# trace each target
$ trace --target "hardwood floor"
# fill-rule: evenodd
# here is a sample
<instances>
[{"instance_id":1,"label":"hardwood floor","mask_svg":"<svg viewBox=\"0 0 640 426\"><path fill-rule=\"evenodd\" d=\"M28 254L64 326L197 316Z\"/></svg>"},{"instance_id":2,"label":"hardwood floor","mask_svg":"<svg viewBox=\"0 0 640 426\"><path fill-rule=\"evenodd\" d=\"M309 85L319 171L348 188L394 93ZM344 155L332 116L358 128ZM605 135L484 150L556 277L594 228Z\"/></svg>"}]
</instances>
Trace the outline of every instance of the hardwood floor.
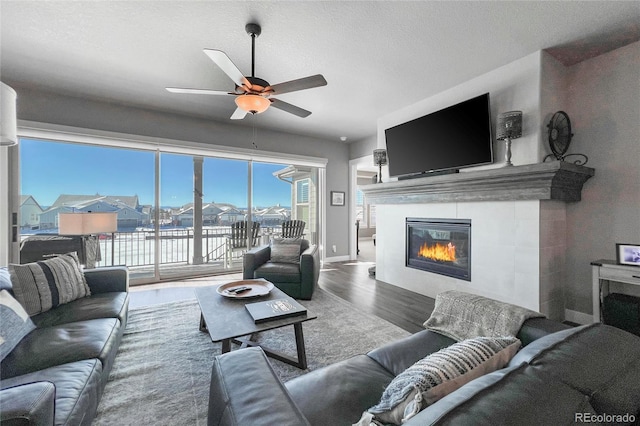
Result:
<instances>
[{"instance_id":1,"label":"hardwood floor","mask_svg":"<svg viewBox=\"0 0 640 426\"><path fill-rule=\"evenodd\" d=\"M386 320L412 333L425 329L421 325L430 315L434 308L435 299L406 290L375 279L369 276L368 270L373 264L368 262L341 262L337 263L326 264L320 275L319 287L353 304L363 310Z\"/></svg>"},{"instance_id":2,"label":"hardwood floor","mask_svg":"<svg viewBox=\"0 0 640 426\"><path fill-rule=\"evenodd\" d=\"M323 289L353 304L364 311L384 319L412 333L422 330L422 324L430 315L434 307L434 299L377 280L369 275L368 270L374 263L367 261L350 261L347 262L326 263L321 271L318 286ZM131 295L130 308L169 302L194 298L193 289L200 286L211 285L234 279L242 279L241 273L167 282L131 287Z\"/></svg>"}]
</instances>

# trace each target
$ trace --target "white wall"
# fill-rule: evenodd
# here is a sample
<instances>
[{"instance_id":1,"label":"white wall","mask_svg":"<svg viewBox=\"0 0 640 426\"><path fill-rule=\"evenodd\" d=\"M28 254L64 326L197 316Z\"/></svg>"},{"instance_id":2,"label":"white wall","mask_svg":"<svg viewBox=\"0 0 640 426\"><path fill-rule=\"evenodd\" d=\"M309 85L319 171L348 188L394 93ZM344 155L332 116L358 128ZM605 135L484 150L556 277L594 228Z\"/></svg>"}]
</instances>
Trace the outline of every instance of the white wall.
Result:
<instances>
[{"instance_id":1,"label":"white wall","mask_svg":"<svg viewBox=\"0 0 640 426\"><path fill-rule=\"evenodd\" d=\"M565 204L551 201L518 201L507 202L428 204L417 206L378 206L378 231L377 276L382 280L433 297L439 292L451 289L459 289L528 307L542 312L555 319L564 319L565 297L564 285L567 279L567 216ZM512 143L514 165L538 163L549 153L546 124L555 110L567 110L568 73L566 68L545 52L537 52L427 99L381 118L378 122L378 147L384 147L384 129L486 92L490 93L492 119L494 130L497 114L511 110L523 110L523 136ZM467 282L411 269L404 266L404 218L413 215L420 217L463 218L472 220L472 282ZM494 164L482 168L501 167L504 163L504 142L494 141ZM577 202L577 209L583 207Z\"/></svg>"},{"instance_id":2,"label":"white wall","mask_svg":"<svg viewBox=\"0 0 640 426\"><path fill-rule=\"evenodd\" d=\"M349 143L349 159L351 160L363 157L372 155L373 150L376 148L377 140L377 133L368 137L364 138L360 140Z\"/></svg>"},{"instance_id":3,"label":"white wall","mask_svg":"<svg viewBox=\"0 0 640 426\"><path fill-rule=\"evenodd\" d=\"M384 129L483 93L490 92L493 122L499 112L515 109L524 110L523 138L513 141L513 161L515 165L540 162L549 152L546 125L554 112L564 109L572 120L574 136L569 152L585 153L590 158L587 166L595 168L595 176L584 184L581 201L560 206L548 202L542 203L538 212L540 222L539 295L530 294L525 306L539 305L541 310L558 314L558 301L564 300L565 308L583 318L591 312L591 261L603 258L615 259L615 242L640 243L640 82L640 41L570 67L565 67L544 51L533 54L427 99L381 118L378 122L377 147L384 147ZM417 271L404 276L388 274L386 278L414 287L425 278ZM503 142L494 142L495 168L503 163L504 147ZM378 239L384 238L386 226L395 227L381 221L382 209L378 206ZM377 249L385 248L384 255L379 254L376 259L381 263L390 252L382 240ZM505 287L502 300L512 298L513 292ZM640 295L640 288L625 289ZM493 291L487 288L478 288L480 292Z\"/></svg>"},{"instance_id":4,"label":"white wall","mask_svg":"<svg viewBox=\"0 0 640 426\"><path fill-rule=\"evenodd\" d=\"M523 137L512 141L512 162L516 165L531 164L541 161L542 143L540 131L541 126L540 109L540 81L542 52L537 52L445 91L382 117L378 119L377 147L385 149L384 130L388 128L466 100L490 91L491 112L493 133L495 136L495 122L498 113L514 110L523 110ZM505 147L504 141L494 141L494 164L485 168L499 167L504 164Z\"/></svg>"},{"instance_id":5,"label":"white wall","mask_svg":"<svg viewBox=\"0 0 640 426\"><path fill-rule=\"evenodd\" d=\"M505 201L501 202L476 202L382 205L377 206L377 228L376 277L381 280L434 298L440 292L454 289L486 296L538 310L540 306L539 299L539 201ZM405 217L471 219L471 282L405 267Z\"/></svg>"},{"instance_id":6,"label":"white wall","mask_svg":"<svg viewBox=\"0 0 640 426\"><path fill-rule=\"evenodd\" d=\"M590 262L599 259L615 259L615 244L620 242L640 244L640 41L626 46L568 68L568 102L567 111L572 121L574 136L569 152L582 152L590 157L588 165L596 169L596 175L585 184L581 202L569 205L567 209L568 243L569 249L567 253L568 271L566 285L566 304L568 309L585 313L592 313L591 280ZM635 290L638 295L638 286L632 286L627 290Z\"/></svg>"},{"instance_id":7,"label":"white wall","mask_svg":"<svg viewBox=\"0 0 640 426\"><path fill-rule=\"evenodd\" d=\"M386 282L434 298L438 293L449 290L458 290L477 294L512 303L545 313L548 317L560 320L564 319L564 306L562 284L564 276L565 226L565 206L564 202L531 200L527 201L473 202L388 205L377 205L377 238L379 242L376 249L376 278ZM407 217L462 219L471 219L471 281L467 281L406 267L405 262L405 221Z\"/></svg>"},{"instance_id":8,"label":"white wall","mask_svg":"<svg viewBox=\"0 0 640 426\"><path fill-rule=\"evenodd\" d=\"M537 201L434 203L417 205L377 205L377 232L376 273L378 279L433 297L442 291L457 289L494 298L538 310L542 309L540 287L541 266L540 261L540 225L541 203ZM378 119L378 147L384 147L384 129L446 107L484 93L490 92L492 125L494 136L496 116L502 111L523 110L523 137L515 140L512 146L514 165L539 163L543 156L541 128L540 95L542 52L537 52L429 98ZM471 282L456 279L405 267L405 217L446 218L472 219ZM505 146L503 141L494 141L494 164L471 169L501 167L504 163ZM563 305L562 301L554 300L554 310ZM544 308L550 310L549 301L545 295Z\"/></svg>"}]
</instances>

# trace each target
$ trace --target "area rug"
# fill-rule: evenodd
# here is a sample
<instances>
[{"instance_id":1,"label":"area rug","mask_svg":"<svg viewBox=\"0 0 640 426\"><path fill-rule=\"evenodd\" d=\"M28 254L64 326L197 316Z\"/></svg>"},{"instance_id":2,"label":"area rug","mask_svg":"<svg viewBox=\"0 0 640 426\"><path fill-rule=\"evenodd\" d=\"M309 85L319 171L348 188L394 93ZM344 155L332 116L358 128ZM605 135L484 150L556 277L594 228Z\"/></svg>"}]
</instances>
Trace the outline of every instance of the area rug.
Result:
<instances>
[{"instance_id":1,"label":"area rug","mask_svg":"<svg viewBox=\"0 0 640 426\"><path fill-rule=\"evenodd\" d=\"M212 343L207 333L199 332L200 309L194 299L130 310L127 326L93 425L206 425L212 361L214 356L220 354L221 344ZM384 320L360 310L344 300L318 288L311 301L300 301L319 318L304 323L303 328L309 369L301 370L276 360L269 359L279 377L284 381L316 369L367 351L408 335L406 331ZM293 326L261 333L257 340L272 348L295 356L295 342Z\"/></svg>"}]
</instances>

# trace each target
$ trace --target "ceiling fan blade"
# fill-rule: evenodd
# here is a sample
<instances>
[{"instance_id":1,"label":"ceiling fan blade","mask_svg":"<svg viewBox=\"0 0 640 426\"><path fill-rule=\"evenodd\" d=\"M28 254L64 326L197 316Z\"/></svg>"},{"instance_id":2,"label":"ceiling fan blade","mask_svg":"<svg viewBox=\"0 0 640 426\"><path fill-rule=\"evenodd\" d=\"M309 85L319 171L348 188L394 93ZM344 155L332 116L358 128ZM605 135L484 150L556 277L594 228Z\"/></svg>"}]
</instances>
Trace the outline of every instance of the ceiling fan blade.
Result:
<instances>
[{"instance_id":1,"label":"ceiling fan blade","mask_svg":"<svg viewBox=\"0 0 640 426\"><path fill-rule=\"evenodd\" d=\"M274 98L270 98L272 108L273 107L279 109L297 116L304 118L310 115L311 112L291 104Z\"/></svg>"},{"instance_id":2,"label":"ceiling fan blade","mask_svg":"<svg viewBox=\"0 0 640 426\"><path fill-rule=\"evenodd\" d=\"M234 112L230 118L230 119L234 120L243 119L246 115L248 113L240 108L237 108Z\"/></svg>"},{"instance_id":3,"label":"ceiling fan blade","mask_svg":"<svg viewBox=\"0 0 640 426\"><path fill-rule=\"evenodd\" d=\"M277 95L285 93L323 86L327 85L327 82L324 77L320 74L276 84L269 87Z\"/></svg>"},{"instance_id":4,"label":"ceiling fan blade","mask_svg":"<svg viewBox=\"0 0 640 426\"><path fill-rule=\"evenodd\" d=\"M213 62L224 72L228 75L237 86L241 86L245 85L246 87L251 88L251 84L227 55L223 52L219 50L211 49L204 49L204 53L208 55Z\"/></svg>"},{"instance_id":5,"label":"ceiling fan blade","mask_svg":"<svg viewBox=\"0 0 640 426\"><path fill-rule=\"evenodd\" d=\"M166 90L173 93L190 94L195 94L218 95L234 95L236 94L226 91L215 90L205 89L179 88L171 87L167 87Z\"/></svg>"}]
</instances>

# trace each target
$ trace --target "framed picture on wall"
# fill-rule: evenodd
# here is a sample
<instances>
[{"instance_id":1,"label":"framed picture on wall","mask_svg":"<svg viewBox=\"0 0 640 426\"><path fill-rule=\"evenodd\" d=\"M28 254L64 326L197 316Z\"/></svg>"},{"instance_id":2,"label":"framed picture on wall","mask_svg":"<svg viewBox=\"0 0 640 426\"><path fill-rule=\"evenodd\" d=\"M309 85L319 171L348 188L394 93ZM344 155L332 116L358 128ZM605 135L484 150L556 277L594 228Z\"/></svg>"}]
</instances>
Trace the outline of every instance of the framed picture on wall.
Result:
<instances>
[{"instance_id":1,"label":"framed picture on wall","mask_svg":"<svg viewBox=\"0 0 640 426\"><path fill-rule=\"evenodd\" d=\"M640 244L627 244L617 243L616 246L616 253L617 263L623 265L640 266Z\"/></svg>"},{"instance_id":2,"label":"framed picture on wall","mask_svg":"<svg viewBox=\"0 0 640 426\"><path fill-rule=\"evenodd\" d=\"M334 206L344 206L345 204L345 192L337 191L331 191L331 205Z\"/></svg>"}]
</instances>

